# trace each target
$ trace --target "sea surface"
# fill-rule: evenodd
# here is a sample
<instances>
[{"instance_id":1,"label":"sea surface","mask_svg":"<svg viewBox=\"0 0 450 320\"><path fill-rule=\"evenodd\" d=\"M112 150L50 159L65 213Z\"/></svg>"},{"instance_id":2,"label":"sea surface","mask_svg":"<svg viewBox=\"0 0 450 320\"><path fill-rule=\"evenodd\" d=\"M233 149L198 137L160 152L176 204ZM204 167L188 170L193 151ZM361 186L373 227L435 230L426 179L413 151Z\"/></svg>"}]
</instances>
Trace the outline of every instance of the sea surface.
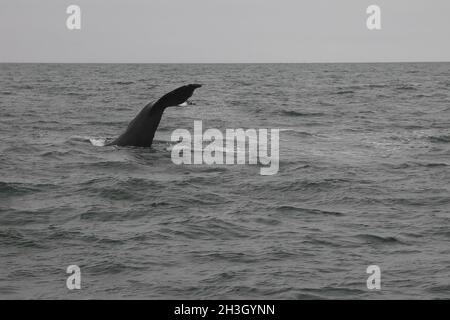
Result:
<instances>
[{"instance_id":1,"label":"sea surface","mask_svg":"<svg viewBox=\"0 0 450 320\"><path fill-rule=\"evenodd\" d=\"M450 298L450 63L388 64L0 64L0 298L63 299L124 298L165 299L248 299L343 299ZM203 120L203 128L276 128L280 129L280 165L278 174L267 176L260 175L260 165L175 165L171 159L171 132L176 129L193 130L194 120ZM118 136L143 106L177 87L188 83L203 83L192 98L196 105L169 109L164 114L152 148L102 146L104 141ZM69 291L66 286L68 265L78 265L81 269L81 289ZM381 271L381 290L369 290L366 286L368 265L378 265Z\"/></svg>"}]
</instances>

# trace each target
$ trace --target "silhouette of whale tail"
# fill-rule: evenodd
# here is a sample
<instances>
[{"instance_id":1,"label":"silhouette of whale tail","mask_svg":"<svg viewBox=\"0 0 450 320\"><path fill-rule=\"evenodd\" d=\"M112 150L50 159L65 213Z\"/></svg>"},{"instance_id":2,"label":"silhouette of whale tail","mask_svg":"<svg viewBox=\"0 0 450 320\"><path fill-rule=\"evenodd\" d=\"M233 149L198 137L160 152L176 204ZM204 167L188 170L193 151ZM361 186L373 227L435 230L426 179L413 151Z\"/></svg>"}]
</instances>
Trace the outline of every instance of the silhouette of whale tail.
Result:
<instances>
[{"instance_id":1,"label":"silhouette of whale tail","mask_svg":"<svg viewBox=\"0 0 450 320\"><path fill-rule=\"evenodd\" d=\"M147 104L133 120L129 124L125 132L107 145L147 147L151 147L155 132L160 122L164 110L168 107L179 106L184 103L193 95L194 90L202 86L199 84L190 84L178 88L166 94L158 100L156 102Z\"/></svg>"}]
</instances>

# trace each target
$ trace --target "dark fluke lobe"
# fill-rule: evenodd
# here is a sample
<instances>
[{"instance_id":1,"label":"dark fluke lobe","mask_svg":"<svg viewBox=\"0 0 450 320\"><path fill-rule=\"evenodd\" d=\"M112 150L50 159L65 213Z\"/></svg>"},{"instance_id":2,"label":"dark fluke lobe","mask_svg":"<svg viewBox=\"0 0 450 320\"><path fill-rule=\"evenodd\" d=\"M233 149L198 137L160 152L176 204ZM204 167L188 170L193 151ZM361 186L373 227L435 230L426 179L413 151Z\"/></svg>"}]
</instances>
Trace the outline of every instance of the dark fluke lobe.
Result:
<instances>
[{"instance_id":1,"label":"dark fluke lobe","mask_svg":"<svg viewBox=\"0 0 450 320\"><path fill-rule=\"evenodd\" d=\"M155 102L152 102L145 106L140 112L129 124L125 132L120 136L108 145L126 146L149 147L152 145L153 138L160 121L165 108L169 107L178 106L188 100L193 94L194 90L202 86L199 84L190 84L178 88L168 93Z\"/></svg>"}]
</instances>

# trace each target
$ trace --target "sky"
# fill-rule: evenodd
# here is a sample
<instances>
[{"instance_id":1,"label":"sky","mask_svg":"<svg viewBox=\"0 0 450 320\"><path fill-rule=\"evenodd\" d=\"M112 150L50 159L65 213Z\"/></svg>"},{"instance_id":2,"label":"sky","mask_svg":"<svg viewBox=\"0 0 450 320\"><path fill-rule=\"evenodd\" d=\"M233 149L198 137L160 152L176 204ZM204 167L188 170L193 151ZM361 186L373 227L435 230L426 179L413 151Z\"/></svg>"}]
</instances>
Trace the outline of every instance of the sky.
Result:
<instances>
[{"instance_id":1,"label":"sky","mask_svg":"<svg viewBox=\"0 0 450 320\"><path fill-rule=\"evenodd\" d=\"M277 63L336 62L450 61L450 0L269 0L38 0L0 0L0 62L36 62L175 63ZM66 27L67 7L74 4L81 8L81 30L70 30ZM367 6L377 4L381 9L381 30L367 30Z\"/></svg>"}]
</instances>

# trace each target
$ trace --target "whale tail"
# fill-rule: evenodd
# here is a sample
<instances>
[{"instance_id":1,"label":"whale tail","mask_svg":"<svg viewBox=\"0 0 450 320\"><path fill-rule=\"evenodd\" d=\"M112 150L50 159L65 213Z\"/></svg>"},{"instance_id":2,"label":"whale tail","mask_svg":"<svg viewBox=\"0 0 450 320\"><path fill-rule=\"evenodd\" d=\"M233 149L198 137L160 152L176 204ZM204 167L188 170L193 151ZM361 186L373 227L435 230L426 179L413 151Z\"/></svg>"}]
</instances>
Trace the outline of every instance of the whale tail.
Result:
<instances>
[{"instance_id":1,"label":"whale tail","mask_svg":"<svg viewBox=\"0 0 450 320\"><path fill-rule=\"evenodd\" d=\"M147 104L133 120L129 124L125 132L116 139L105 145L131 146L146 147L150 147L152 144L155 132L160 122L164 110L168 107L179 106L185 103L187 105L192 104L188 100L193 94L194 90L202 86L199 84L190 84L178 88L168 93L155 102Z\"/></svg>"}]
</instances>

